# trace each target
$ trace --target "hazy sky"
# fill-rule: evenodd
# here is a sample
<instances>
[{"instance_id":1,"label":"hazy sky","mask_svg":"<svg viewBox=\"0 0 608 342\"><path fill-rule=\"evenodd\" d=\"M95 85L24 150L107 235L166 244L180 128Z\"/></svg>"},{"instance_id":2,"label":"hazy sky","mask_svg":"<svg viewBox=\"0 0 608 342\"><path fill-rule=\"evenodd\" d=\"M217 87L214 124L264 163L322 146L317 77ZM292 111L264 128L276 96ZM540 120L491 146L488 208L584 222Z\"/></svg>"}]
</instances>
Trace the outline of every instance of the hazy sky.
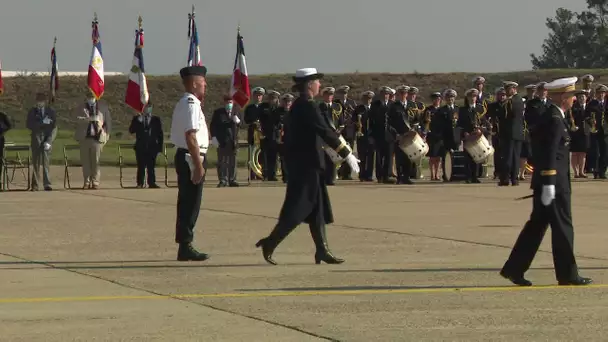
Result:
<instances>
[{"instance_id":1,"label":"hazy sky","mask_svg":"<svg viewBox=\"0 0 608 342\"><path fill-rule=\"evenodd\" d=\"M240 20L249 74L292 73L300 67L316 67L325 73L370 72L493 72L531 69L529 53L540 53L540 47L548 32L545 26L546 17L553 16L557 8L563 7L578 11L585 9L585 0L416 0L213 0L195 2L203 62L214 75L232 73L236 44L236 27ZM130 68L138 13L144 18L145 41L144 56L147 74L174 74L185 64L188 50L187 29L187 16L193 3L189 0L0 0L0 55L3 70L48 71L50 64L50 51L54 36L58 36L57 51L60 71L86 71L91 51L91 22L94 10L98 14L106 71L127 72Z\"/></svg>"}]
</instances>

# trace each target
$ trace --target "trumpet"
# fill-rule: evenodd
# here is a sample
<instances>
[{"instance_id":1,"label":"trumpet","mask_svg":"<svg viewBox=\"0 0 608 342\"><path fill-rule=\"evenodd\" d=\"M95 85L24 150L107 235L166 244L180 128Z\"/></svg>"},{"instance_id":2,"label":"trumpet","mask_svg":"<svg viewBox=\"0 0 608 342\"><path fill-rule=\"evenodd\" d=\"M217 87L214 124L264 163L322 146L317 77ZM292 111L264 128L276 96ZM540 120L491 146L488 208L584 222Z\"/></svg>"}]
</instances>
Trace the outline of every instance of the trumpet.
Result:
<instances>
[{"instance_id":1,"label":"trumpet","mask_svg":"<svg viewBox=\"0 0 608 342\"><path fill-rule=\"evenodd\" d=\"M362 116L363 115L359 114L357 116L357 121L356 126L357 124L357 130L356 135L357 137L361 137L364 135L362 131Z\"/></svg>"},{"instance_id":2,"label":"trumpet","mask_svg":"<svg viewBox=\"0 0 608 342\"><path fill-rule=\"evenodd\" d=\"M569 114L570 122L570 127L569 127L571 132L575 132L579 130L579 129L578 125L577 127L574 119L574 115L571 110Z\"/></svg>"},{"instance_id":3,"label":"trumpet","mask_svg":"<svg viewBox=\"0 0 608 342\"><path fill-rule=\"evenodd\" d=\"M597 133L597 125L596 114L594 111L591 116L591 126L590 133L594 134Z\"/></svg>"}]
</instances>

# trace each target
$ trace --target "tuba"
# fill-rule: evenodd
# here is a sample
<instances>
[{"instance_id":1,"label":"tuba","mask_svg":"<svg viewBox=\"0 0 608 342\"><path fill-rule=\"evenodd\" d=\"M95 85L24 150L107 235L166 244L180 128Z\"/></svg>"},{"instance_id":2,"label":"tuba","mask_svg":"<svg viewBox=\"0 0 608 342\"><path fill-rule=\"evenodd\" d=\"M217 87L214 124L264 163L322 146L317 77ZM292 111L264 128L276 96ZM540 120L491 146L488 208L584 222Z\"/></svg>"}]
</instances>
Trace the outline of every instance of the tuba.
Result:
<instances>
[{"instance_id":1,"label":"tuba","mask_svg":"<svg viewBox=\"0 0 608 342\"><path fill-rule=\"evenodd\" d=\"M332 118L334 123L339 121L339 119L343 112L343 107L340 103L336 102L331 103ZM336 130L337 133L341 133L345 126L344 125L340 125Z\"/></svg>"}]
</instances>

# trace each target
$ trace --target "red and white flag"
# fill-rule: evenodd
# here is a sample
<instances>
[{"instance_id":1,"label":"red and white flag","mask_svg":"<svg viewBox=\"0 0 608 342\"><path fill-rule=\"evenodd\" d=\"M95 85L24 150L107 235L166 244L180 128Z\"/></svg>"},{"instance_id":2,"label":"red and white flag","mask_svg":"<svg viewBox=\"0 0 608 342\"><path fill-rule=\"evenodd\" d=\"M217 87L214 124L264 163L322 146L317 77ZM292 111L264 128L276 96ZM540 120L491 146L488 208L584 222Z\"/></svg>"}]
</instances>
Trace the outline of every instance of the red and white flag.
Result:
<instances>
[{"instance_id":1,"label":"red and white flag","mask_svg":"<svg viewBox=\"0 0 608 342\"><path fill-rule=\"evenodd\" d=\"M240 28L237 34L237 48L234 66L231 83L231 88L230 92L233 100L236 103L242 108L249 102L251 96L245 55L243 42L243 38L240 33Z\"/></svg>"},{"instance_id":2,"label":"red and white flag","mask_svg":"<svg viewBox=\"0 0 608 342\"><path fill-rule=\"evenodd\" d=\"M97 16L96 13L92 25L92 38L93 44L89 67L87 80L89 89L96 99L100 99L104 92L105 87L104 80L104 66L102 54L102 49L99 32Z\"/></svg>"},{"instance_id":3,"label":"red and white flag","mask_svg":"<svg viewBox=\"0 0 608 342\"><path fill-rule=\"evenodd\" d=\"M134 109L139 113L143 112L144 107L148 102L149 96L145 74L144 67L143 49L144 43L144 31L142 25L142 20L140 16L139 21L139 28L136 32L135 43L135 47L132 67L130 71L128 84L127 87L125 99L125 103Z\"/></svg>"}]
</instances>

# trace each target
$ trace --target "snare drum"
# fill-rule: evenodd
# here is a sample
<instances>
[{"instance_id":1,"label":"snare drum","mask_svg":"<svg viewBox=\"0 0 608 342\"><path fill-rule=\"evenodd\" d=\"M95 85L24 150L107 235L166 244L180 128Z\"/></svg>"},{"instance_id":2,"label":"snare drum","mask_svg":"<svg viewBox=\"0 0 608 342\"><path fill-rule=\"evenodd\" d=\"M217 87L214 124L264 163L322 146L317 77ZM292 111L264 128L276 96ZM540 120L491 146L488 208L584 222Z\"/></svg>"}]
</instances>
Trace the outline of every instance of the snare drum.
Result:
<instances>
[{"instance_id":1,"label":"snare drum","mask_svg":"<svg viewBox=\"0 0 608 342\"><path fill-rule=\"evenodd\" d=\"M483 134L478 136L470 136L464 143L464 148L471 157L476 164L481 164L485 162L488 158L494 154L494 149L487 139Z\"/></svg>"},{"instance_id":2,"label":"snare drum","mask_svg":"<svg viewBox=\"0 0 608 342\"><path fill-rule=\"evenodd\" d=\"M428 153L429 149L428 145L416 131L410 131L401 139L399 143L399 147L407 156L410 161L414 163L417 163Z\"/></svg>"},{"instance_id":3,"label":"snare drum","mask_svg":"<svg viewBox=\"0 0 608 342\"><path fill-rule=\"evenodd\" d=\"M325 144L324 145L323 143L322 148L325 152L330 158L334 164L339 165L343 162L344 162L344 159L332 148ZM351 148L342 136L340 134L339 139L341 143L341 144L345 145L345 147L348 151L352 153L352 149Z\"/></svg>"},{"instance_id":4,"label":"snare drum","mask_svg":"<svg viewBox=\"0 0 608 342\"><path fill-rule=\"evenodd\" d=\"M448 151L445 156L442 168L444 176L450 181L459 181L467 179L466 171L465 158L464 152L460 151L454 151L452 152Z\"/></svg>"}]
</instances>

